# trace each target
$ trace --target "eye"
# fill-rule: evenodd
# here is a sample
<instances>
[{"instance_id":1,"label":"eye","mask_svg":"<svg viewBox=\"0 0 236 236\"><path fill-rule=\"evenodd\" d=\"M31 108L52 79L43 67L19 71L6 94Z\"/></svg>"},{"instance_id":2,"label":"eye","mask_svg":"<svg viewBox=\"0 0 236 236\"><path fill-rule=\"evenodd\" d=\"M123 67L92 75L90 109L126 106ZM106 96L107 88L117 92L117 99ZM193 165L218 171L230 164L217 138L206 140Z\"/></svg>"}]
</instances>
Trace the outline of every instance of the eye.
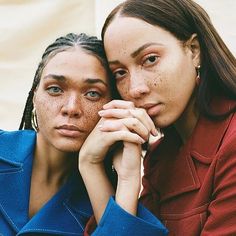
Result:
<instances>
[{"instance_id":1,"label":"eye","mask_svg":"<svg viewBox=\"0 0 236 236\"><path fill-rule=\"evenodd\" d=\"M127 71L125 70L120 69L113 72L114 79L115 78L116 79L120 79L125 77L127 73Z\"/></svg>"},{"instance_id":2,"label":"eye","mask_svg":"<svg viewBox=\"0 0 236 236\"><path fill-rule=\"evenodd\" d=\"M63 91L60 87L56 86L51 86L46 89L47 90L49 94L54 95L58 95L63 93Z\"/></svg>"},{"instance_id":3,"label":"eye","mask_svg":"<svg viewBox=\"0 0 236 236\"><path fill-rule=\"evenodd\" d=\"M90 91L85 94L85 95L88 99L93 100L98 100L101 96L101 94L99 92L95 91Z\"/></svg>"},{"instance_id":4,"label":"eye","mask_svg":"<svg viewBox=\"0 0 236 236\"><path fill-rule=\"evenodd\" d=\"M146 56L144 60L142 65L145 66L151 66L156 64L158 60L159 57L156 55L150 55Z\"/></svg>"}]
</instances>

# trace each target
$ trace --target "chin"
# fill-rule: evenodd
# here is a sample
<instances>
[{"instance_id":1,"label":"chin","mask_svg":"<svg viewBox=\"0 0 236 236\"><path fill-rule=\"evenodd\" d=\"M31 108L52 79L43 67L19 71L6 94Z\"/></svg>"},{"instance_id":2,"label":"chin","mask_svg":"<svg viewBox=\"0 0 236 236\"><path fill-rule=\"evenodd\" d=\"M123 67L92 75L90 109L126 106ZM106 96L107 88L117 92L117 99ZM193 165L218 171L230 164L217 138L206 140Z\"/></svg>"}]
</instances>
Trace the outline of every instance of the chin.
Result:
<instances>
[{"instance_id":1,"label":"chin","mask_svg":"<svg viewBox=\"0 0 236 236\"><path fill-rule=\"evenodd\" d=\"M153 121L156 127L162 129L167 127L173 124L174 120L173 123L171 120L158 117L154 119L153 120Z\"/></svg>"},{"instance_id":2,"label":"chin","mask_svg":"<svg viewBox=\"0 0 236 236\"><path fill-rule=\"evenodd\" d=\"M64 142L57 145L56 144L56 148L62 152L79 152L80 149L82 145L82 143L74 142L65 142L67 141Z\"/></svg>"},{"instance_id":3,"label":"chin","mask_svg":"<svg viewBox=\"0 0 236 236\"><path fill-rule=\"evenodd\" d=\"M79 152L80 148L72 148L66 147L64 148L60 148L58 149L62 152L69 153L74 153Z\"/></svg>"}]
</instances>

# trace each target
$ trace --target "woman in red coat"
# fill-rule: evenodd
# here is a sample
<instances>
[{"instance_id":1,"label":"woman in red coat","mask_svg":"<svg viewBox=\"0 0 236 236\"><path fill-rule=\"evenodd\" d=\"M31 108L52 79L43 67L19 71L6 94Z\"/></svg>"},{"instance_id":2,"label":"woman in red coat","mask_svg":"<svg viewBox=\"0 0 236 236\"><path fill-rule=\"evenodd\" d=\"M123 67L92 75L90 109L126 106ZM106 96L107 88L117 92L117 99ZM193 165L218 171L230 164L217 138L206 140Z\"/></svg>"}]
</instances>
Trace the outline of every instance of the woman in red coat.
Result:
<instances>
[{"instance_id":1,"label":"woman in red coat","mask_svg":"<svg viewBox=\"0 0 236 236\"><path fill-rule=\"evenodd\" d=\"M107 18L103 28L102 35L107 56L119 92L124 101L119 100L113 101L104 106L104 110L99 113L103 118L117 120L117 125L112 127L106 122L100 124L100 129L103 134L114 133L118 130L129 130L131 134L137 134L146 141L150 133L155 134L152 124L145 114L150 116L156 127L160 129L163 135L161 139L150 148L144 160L143 192L140 199L167 227L171 235L186 236L236 235L236 73L236 63L235 58L226 46L214 28L207 14L198 4L190 0L128 0L116 7ZM116 193L117 201L132 214L136 214L140 180L138 176L140 172L140 145L124 142L124 157L115 160L114 165L118 174L118 187ZM94 163L102 163L101 155L90 156ZM85 184L89 187L89 176L84 174ZM83 148L89 155L89 146L87 141ZM137 127L136 119L141 121L143 125ZM103 210L94 204L95 212ZM102 175L102 171L98 172L97 176ZM128 203L133 202L132 208Z\"/></svg>"}]
</instances>

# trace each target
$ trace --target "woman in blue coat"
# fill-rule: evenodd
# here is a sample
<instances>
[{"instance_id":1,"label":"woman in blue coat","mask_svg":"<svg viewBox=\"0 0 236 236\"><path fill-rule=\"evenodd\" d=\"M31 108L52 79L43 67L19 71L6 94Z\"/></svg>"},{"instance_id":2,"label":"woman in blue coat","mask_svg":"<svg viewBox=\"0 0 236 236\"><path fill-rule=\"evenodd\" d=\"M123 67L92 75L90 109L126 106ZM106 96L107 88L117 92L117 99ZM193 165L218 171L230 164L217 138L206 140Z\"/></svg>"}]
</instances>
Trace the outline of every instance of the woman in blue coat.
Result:
<instances>
[{"instance_id":1,"label":"woman in blue coat","mask_svg":"<svg viewBox=\"0 0 236 236\"><path fill-rule=\"evenodd\" d=\"M88 220L93 213L87 193L78 170L78 153L84 141L99 119L98 112L111 98L111 86L108 81L110 76L101 41L94 37L90 37L84 34L69 34L64 37L60 37L45 50L35 75L32 87L29 93L19 131L0 131L0 235L6 236L21 235L83 235L85 226ZM140 205L136 216L131 215L123 209L111 198L105 210L103 218L103 223L92 235L110 235L111 229L116 231L116 235L128 235L123 230L126 226L131 235L154 235L165 235L166 231L159 221L147 210ZM109 162L106 166L107 175L112 179ZM152 225L152 231L145 232Z\"/></svg>"}]
</instances>

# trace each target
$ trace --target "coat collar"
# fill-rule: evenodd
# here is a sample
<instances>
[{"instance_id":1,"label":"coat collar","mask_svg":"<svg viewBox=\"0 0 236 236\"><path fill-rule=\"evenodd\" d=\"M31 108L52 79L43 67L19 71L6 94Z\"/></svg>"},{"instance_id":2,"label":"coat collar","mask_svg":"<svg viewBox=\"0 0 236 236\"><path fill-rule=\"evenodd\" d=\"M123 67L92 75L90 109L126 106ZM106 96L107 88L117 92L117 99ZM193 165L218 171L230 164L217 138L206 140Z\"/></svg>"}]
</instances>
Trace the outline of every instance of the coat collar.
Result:
<instances>
[{"instance_id":1,"label":"coat collar","mask_svg":"<svg viewBox=\"0 0 236 236\"><path fill-rule=\"evenodd\" d=\"M30 181L32 162L33 153L35 142L35 133L32 131L27 131L5 132L1 131L0 136L0 186L4 186L4 190L0 192L0 210L5 217L8 222L15 231L18 232L28 220L28 213L29 191Z\"/></svg>"},{"instance_id":2,"label":"coat collar","mask_svg":"<svg viewBox=\"0 0 236 236\"><path fill-rule=\"evenodd\" d=\"M218 151L225 134L234 114L230 114L225 120L212 121L208 119L201 117L195 129L194 134L191 139L192 144L191 147L191 154L194 156L203 157L207 159L212 159ZM212 111L216 113L221 114L227 112L236 106L236 102L233 100L228 100L220 98L216 98L212 104Z\"/></svg>"},{"instance_id":3,"label":"coat collar","mask_svg":"<svg viewBox=\"0 0 236 236\"><path fill-rule=\"evenodd\" d=\"M83 235L84 230L86 223L92 214L92 209L82 181L78 173L75 173L70 179L54 197L28 222L20 231L17 235L28 235L28 233L34 233L39 232L51 234L68 235Z\"/></svg>"},{"instance_id":4,"label":"coat collar","mask_svg":"<svg viewBox=\"0 0 236 236\"><path fill-rule=\"evenodd\" d=\"M194 162L196 159L207 165L209 165L217 152L219 148L225 133L229 125L233 115L229 115L226 119L219 121L211 121L202 117L200 117L192 135L187 143L180 149L181 143L180 138L174 128L170 127L165 130L165 136L162 140L157 142L151 149L150 153L148 153L144 163L145 169L146 169L144 178L148 178L150 186L149 187L153 193L158 193L157 197L160 201L164 201L168 199L183 193L199 189L200 187L200 183ZM221 102L217 101L217 112L222 112L235 105L235 101L230 101L222 100ZM143 193L145 195L145 189Z\"/></svg>"},{"instance_id":5,"label":"coat collar","mask_svg":"<svg viewBox=\"0 0 236 236\"><path fill-rule=\"evenodd\" d=\"M4 132L0 130L0 185L4 187L4 191L0 191L0 210L11 227L19 235L23 235L32 232L42 232L55 233L63 235L82 235L85 223L92 214L92 209L81 178L78 173L73 174L70 179L61 189L32 219L28 219L29 196L33 154L36 137L35 132L31 131Z\"/></svg>"}]
</instances>

